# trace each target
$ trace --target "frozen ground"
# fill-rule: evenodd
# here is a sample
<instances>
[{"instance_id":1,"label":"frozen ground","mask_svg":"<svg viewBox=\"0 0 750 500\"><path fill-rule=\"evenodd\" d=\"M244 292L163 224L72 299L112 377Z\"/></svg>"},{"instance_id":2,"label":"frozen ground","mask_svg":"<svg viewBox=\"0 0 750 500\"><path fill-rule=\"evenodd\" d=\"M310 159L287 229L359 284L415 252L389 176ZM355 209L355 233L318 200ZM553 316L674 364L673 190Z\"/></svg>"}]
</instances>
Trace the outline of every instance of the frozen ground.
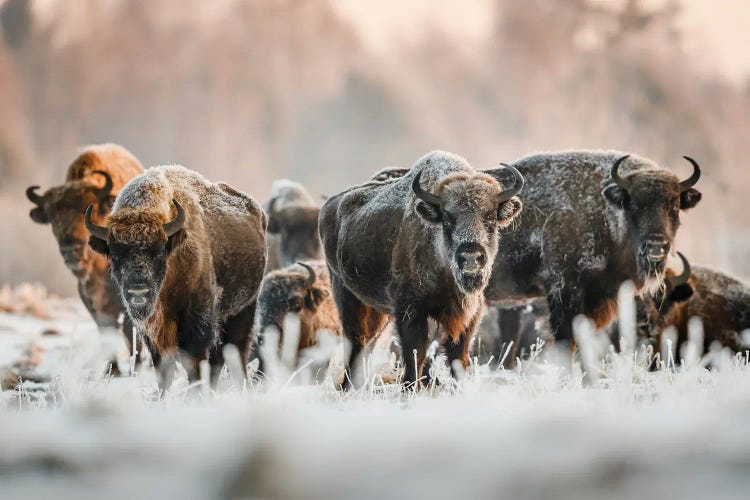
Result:
<instances>
[{"instance_id":1,"label":"frozen ground","mask_svg":"<svg viewBox=\"0 0 750 500\"><path fill-rule=\"evenodd\" d=\"M0 406L0 498L148 499L267 498L558 498L562 499L743 498L750 497L750 374L745 360L716 352L702 360L685 350L688 368L647 372L636 355L610 355L607 362L590 368L598 373L584 384L581 369L554 352L525 363L510 373L485 366L473 366L456 385L448 384L417 394L402 395L394 385L373 385L342 395L325 384L307 384L304 372L293 376L279 367L273 382L238 387L227 372L217 392L179 382L161 400L154 397L152 374L146 366L136 378L98 378L96 370L118 341L102 340L77 302L46 300L33 312L51 317L45 320L22 312L0 314L0 364L3 368L3 390Z\"/></svg>"}]
</instances>

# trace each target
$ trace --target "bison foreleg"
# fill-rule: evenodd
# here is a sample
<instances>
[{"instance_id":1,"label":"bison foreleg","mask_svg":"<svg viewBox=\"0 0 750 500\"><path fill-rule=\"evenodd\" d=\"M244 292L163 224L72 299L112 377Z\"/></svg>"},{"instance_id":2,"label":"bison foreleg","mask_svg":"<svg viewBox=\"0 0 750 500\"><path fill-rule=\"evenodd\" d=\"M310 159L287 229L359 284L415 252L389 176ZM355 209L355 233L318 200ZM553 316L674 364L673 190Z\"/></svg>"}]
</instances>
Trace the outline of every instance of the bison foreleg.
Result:
<instances>
[{"instance_id":1,"label":"bison foreleg","mask_svg":"<svg viewBox=\"0 0 750 500\"><path fill-rule=\"evenodd\" d=\"M565 345L572 345L573 337L573 319L578 315L583 313L583 304L581 296L571 287L563 287L552 293L548 294L547 299L550 312L550 324L556 342Z\"/></svg>"},{"instance_id":2,"label":"bison foreleg","mask_svg":"<svg viewBox=\"0 0 750 500\"><path fill-rule=\"evenodd\" d=\"M405 369L403 382L405 389L417 389L425 363L426 354L429 343L427 315L423 312L416 309L411 304L397 310L396 322L402 345L402 353Z\"/></svg>"}]
</instances>

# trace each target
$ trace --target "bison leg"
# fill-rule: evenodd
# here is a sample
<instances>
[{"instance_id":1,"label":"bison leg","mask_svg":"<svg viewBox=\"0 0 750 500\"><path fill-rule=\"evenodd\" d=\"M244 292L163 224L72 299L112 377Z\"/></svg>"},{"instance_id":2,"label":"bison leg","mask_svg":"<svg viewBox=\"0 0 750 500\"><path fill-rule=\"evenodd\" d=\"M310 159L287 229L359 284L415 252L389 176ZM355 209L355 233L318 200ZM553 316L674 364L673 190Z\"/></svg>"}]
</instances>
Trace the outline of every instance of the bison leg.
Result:
<instances>
[{"instance_id":1,"label":"bison leg","mask_svg":"<svg viewBox=\"0 0 750 500\"><path fill-rule=\"evenodd\" d=\"M550 312L550 324L556 343L560 343L564 345L572 346L573 336L573 328L572 323L574 318L583 312L582 298L572 288L564 287L558 291L551 293L547 296L548 304Z\"/></svg>"},{"instance_id":2,"label":"bison leg","mask_svg":"<svg viewBox=\"0 0 750 500\"><path fill-rule=\"evenodd\" d=\"M521 338L521 319L523 312L522 306L514 306L512 307L497 307L499 333L498 348L495 353L498 357L498 361L501 360L510 342L513 342L505 362L505 368L514 368L516 356L519 351L519 346Z\"/></svg>"},{"instance_id":3,"label":"bison leg","mask_svg":"<svg viewBox=\"0 0 750 500\"><path fill-rule=\"evenodd\" d=\"M209 362L211 366L211 385L215 388L224 363L223 350L223 346L228 343L236 346L240 354L241 366L244 376L247 377L247 364L249 356L249 350L252 328L255 316L255 312L257 301L253 301L252 303L235 315L228 318L224 325L220 344L211 349L209 357Z\"/></svg>"},{"instance_id":4,"label":"bison leg","mask_svg":"<svg viewBox=\"0 0 750 500\"><path fill-rule=\"evenodd\" d=\"M342 389L352 388L354 384L352 370L364 346L378 333L384 322L386 316L362 302L344 286L341 280L332 273L331 278L332 289L338 310L344 336L349 340L351 348L348 362L345 368L344 378Z\"/></svg>"},{"instance_id":5,"label":"bison leg","mask_svg":"<svg viewBox=\"0 0 750 500\"><path fill-rule=\"evenodd\" d=\"M408 305L396 312L396 322L402 345L402 353L405 369L403 384L406 389L412 388L416 389L421 378L425 363L426 354L429 343L427 315L423 312L416 310L412 305Z\"/></svg>"}]
</instances>

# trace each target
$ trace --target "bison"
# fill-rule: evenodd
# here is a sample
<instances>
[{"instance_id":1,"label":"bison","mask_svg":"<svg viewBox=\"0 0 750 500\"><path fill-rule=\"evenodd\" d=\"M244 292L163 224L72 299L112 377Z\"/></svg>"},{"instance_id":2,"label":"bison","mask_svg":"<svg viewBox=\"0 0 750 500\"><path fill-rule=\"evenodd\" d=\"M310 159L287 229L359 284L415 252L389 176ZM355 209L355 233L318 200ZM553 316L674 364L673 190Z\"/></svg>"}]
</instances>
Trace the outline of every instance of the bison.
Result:
<instances>
[{"instance_id":1,"label":"bison","mask_svg":"<svg viewBox=\"0 0 750 500\"><path fill-rule=\"evenodd\" d=\"M407 174L385 181L372 181L349 189L329 199L322 207L320 217L320 233L331 276L331 283L344 334L351 342L349 370L363 347L379 332L389 314L394 317L401 340L405 367L404 382L416 387L423 369L428 342L428 318L432 318L441 326L449 363L458 360L467 367L469 349L475 328L483 310L482 292L488 281L499 243L499 228L508 226L522 209L522 203L516 195L523 186L523 177L514 167L478 172L462 157L442 151L433 151L421 157ZM498 179L507 168L515 179L510 185Z\"/></svg>"},{"instance_id":2,"label":"bison","mask_svg":"<svg viewBox=\"0 0 750 500\"><path fill-rule=\"evenodd\" d=\"M30 212L31 220L41 224L50 224L65 264L76 278L80 297L99 328L119 328L119 318L123 310L117 288L109 273L106 258L88 249L87 241L89 236L84 223L84 211L91 203L95 208L92 212L92 220L98 223L103 222L109 213L116 195L129 180L143 172L143 168L136 158L123 147L111 143L85 147L68 168L65 183L49 189L41 195L37 193L38 186L30 186L26 192L27 197L35 206ZM130 326L126 320L122 330L130 348L131 336Z\"/></svg>"},{"instance_id":3,"label":"bison","mask_svg":"<svg viewBox=\"0 0 750 500\"><path fill-rule=\"evenodd\" d=\"M257 331L262 335L269 327L275 327L284 336L284 318L291 313L299 315L299 332L298 351L313 346L316 342L316 331L327 330L338 335L341 330L338 313L332 294L328 270L324 261L302 261L290 266L268 273L264 278L258 298Z\"/></svg>"},{"instance_id":4,"label":"bison","mask_svg":"<svg viewBox=\"0 0 750 500\"><path fill-rule=\"evenodd\" d=\"M737 353L747 348L740 336L744 330L750 329L750 287L735 278L708 268L696 266L692 268L685 257L678 253L683 262L683 272L676 276L668 276L665 288L652 297L642 297L636 302L641 338L649 340L658 340L666 327L675 327L678 337L678 345L688 340L688 322L693 316L702 319L704 332L704 349L708 349L712 342L716 341Z\"/></svg>"},{"instance_id":5,"label":"bison","mask_svg":"<svg viewBox=\"0 0 750 500\"><path fill-rule=\"evenodd\" d=\"M265 206L268 217L267 241L268 257L267 272L294 264L297 260L312 259L322 259L321 243L318 234L318 224L319 206L301 184L286 180L279 180L274 183L272 196Z\"/></svg>"},{"instance_id":6,"label":"bison","mask_svg":"<svg viewBox=\"0 0 750 500\"><path fill-rule=\"evenodd\" d=\"M250 197L223 183L214 184L195 172L180 166L153 167L131 180L118 195L106 226L97 225L92 219L93 205L86 210L85 221L91 235L89 242L94 250L108 256L112 274L129 317L141 333L157 369L165 357L173 359L179 348L192 362L185 366L191 381L198 377L198 363L207 358L212 368L212 383L216 381L224 361L222 349L226 343L234 344L246 361L258 294L266 259L264 236L267 220L259 205Z\"/></svg>"},{"instance_id":7,"label":"bison","mask_svg":"<svg viewBox=\"0 0 750 500\"><path fill-rule=\"evenodd\" d=\"M600 328L610 323L617 310L616 296L620 283L632 280L640 293L654 291L663 284L667 258L680 223L680 212L695 207L702 195L694 187L700 176L699 164L686 156L693 169L692 176L682 181L669 171L644 158L610 151L573 151L569 152L538 154L522 158L512 163L525 177L529 186L524 195L524 211L515 227L504 234L504 242L495 260L491 280L485 290L486 299L492 303L545 296L549 307L550 325L555 339L568 343L573 340L572 319L581 313L592 319Z\"/></svg>"}]
</instances>

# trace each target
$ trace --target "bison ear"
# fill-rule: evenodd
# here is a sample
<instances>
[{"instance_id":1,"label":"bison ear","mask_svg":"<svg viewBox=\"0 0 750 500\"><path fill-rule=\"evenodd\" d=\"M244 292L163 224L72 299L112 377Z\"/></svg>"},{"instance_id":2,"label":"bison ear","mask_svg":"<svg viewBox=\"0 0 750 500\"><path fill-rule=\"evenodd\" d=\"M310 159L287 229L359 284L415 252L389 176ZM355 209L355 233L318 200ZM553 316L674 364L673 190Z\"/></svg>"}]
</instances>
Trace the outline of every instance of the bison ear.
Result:
<instances>
[{"instance_id":1,"label":"bison ear","mask_svg":"<svg viewBox=\"0 0 750 500\"><path fill-rule=\"evenodd\" d=\"M30 218L35 222L41 224L46 224L50 222L44 210L40 207L36 207L30 211Z\"/></svg>"},{"instance_id":2,"label":"bison ear","mask_svg":"<svg viewBox=\"0 0 750 500\"><path fill-rule=\"evenodd\" d=\"M105 255L109 255L109 249L108 245L106 241L93 235L89 237L88 243L91 249L98 253Z\"/></svg>"},{"instance_id":3,"label":"bison ear","mask_svg":"<svg viewBox=\"0 0 750 500\"><path fill-rule=\"evenodd\" d=\"M611 184L603 189L602 193L604 197L609 203L615 207L620 209L624 209L627 204L629 200L629 195L625 189L615 184Z\"/></svg>"},{"instance_id":4,"label":"bison ear","mask_svg":"<svg viewBox=\"0 0 750 500\"><path fill-rule=\"evenodd\" d=\"M438 223L442 222L442 216L439 208L421 201L420 200L417 204L415 209L418 215L428 222L433 223Z\"/></svg>"},{"instance_id":5,"label":"bison ear","mask_svg":"<svg viewBox=\"0 0 750 500\"><path fill-rule=\"evenodd\" d=\"M519 198L514 196L510 199L500 204L498 208L498 225L502 228L508 227L521 212L523 208L523 203Z\"/></svg>"},{"instance_id":6,"label":"bison ear","mask_svg":"<svg viewBox=\"0 0 750 500\"><path fill-rule=\"evenodd\" d=\"M684 210L690 209L696 206L701 199L702 195L699 191L693 188L689 188L681 193L680 198L680 208Z\"/></svg>"},{"instance_id":7,"label":"bison ear","mask_svg":"<svg viewBox=\"0 0 750 500\"><path fill-rule=\"evenodd\" d=\"M166 245L166 251L169 255L173 250L179 246L185 241L187 237L186 232L184 228L182 228L168 238Z\"/></svg>"},{"instance_id":8,"label":"bison ear","mask_svg":"<svg viewBox=\"0 0 750 500\"><path fill-rule=\"evenodd\" d=\"M677 286L670 294L671 301L676 302L683 302L689 299L694 293L693 287L688 284L683 284Z\"/></svg>"},{"instance_id":9,"label":"bison ear","mask_svg":"<svg viewBox=\"0 0 750 500\"><path fill-rule=\"evenodd\" d=\"M315 312L320 305L329 295L329 291L321 288L313 287L308 293L305 300L307 307Z\"/></svg>"}]
</instances>

